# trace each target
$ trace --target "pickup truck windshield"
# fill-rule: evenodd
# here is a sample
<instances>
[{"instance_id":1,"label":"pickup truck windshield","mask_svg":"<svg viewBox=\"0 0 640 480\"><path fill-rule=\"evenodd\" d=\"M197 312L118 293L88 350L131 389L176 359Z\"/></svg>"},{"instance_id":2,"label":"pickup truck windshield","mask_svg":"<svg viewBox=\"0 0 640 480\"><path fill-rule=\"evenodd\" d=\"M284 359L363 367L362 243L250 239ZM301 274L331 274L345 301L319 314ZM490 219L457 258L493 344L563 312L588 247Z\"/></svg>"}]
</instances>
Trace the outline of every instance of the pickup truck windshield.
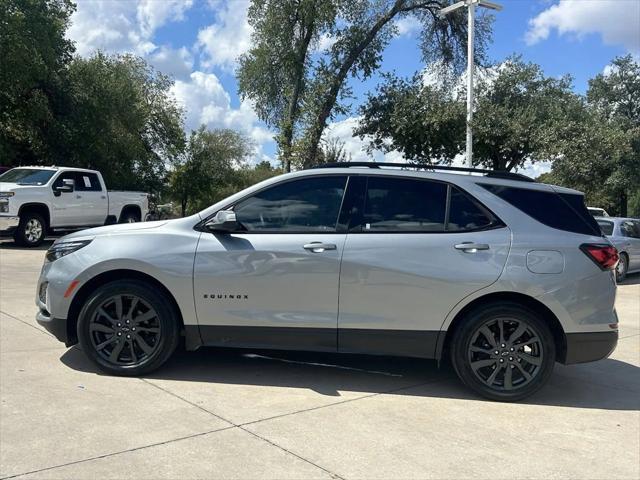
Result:
<instances>
[{"instance_id":1,"label":"pickup truck windshield","mask_svg":"<svg viewBox=\"0 0 640 480\"><path fill-rule=\"evenodd\" d=\"M20 185L42 185L47 183L54 174L55 170L32 169L20 168L16 168L8 171L1 175L0 176L0 182L16 183Z\"/></svg>"}]
</instances>

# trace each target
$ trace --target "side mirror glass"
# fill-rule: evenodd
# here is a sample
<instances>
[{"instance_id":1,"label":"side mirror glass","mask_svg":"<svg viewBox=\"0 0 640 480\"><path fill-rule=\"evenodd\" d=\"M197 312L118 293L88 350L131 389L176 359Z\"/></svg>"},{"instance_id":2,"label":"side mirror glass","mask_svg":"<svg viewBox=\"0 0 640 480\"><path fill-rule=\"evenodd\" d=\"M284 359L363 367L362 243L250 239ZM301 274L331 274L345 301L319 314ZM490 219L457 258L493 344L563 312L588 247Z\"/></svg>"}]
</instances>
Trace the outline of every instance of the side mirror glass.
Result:
<instances>
[{"instance_id":1,"label":"side mirror glass","mask_svg":"<svg viewBox=\"0 0 640 480\"><path fill-rule=\"evenodd\" d=\"M237 221L235 212L228 210L220 210L213 218L206 222L205 226L209 231L216 232L232 232L236 231L240 229L240 225Z\"/></svg>"}]
</instances>

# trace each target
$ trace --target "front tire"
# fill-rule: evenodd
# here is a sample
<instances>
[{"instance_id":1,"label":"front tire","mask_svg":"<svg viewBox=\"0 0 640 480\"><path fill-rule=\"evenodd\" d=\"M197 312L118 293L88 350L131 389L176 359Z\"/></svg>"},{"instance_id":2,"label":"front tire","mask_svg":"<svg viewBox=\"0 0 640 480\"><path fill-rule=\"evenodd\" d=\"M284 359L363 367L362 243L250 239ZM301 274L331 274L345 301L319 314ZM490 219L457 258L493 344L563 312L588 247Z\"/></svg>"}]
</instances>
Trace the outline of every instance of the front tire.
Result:
<instances>
[{"instance_id":1,"label":"front tire","mask_svg":"<svg viewBox=\"0 0 640 480\"><path fill-rule=\"evenodd\" d=\"M26 213L20 215L20 219L19 224L14 234L14 241L19 245L27 247L37 247L42 243L46 235L47 226L43 217L36 213Z\"/></svg>"},{"instance_id":2,"label":"front tire","mask_svg":"<svg viewBox=\"0 0 640 480\"><path fill-rule=\"evenodd\" d=\"M141 221L140 216L137 212L133 211L129 211L127 212L126 212L121 216L120 223L136 223Z\"/></svg>"},{"instance_id":3,"label":"front tire","mask_svg":"<svg viewBox=\"0 0 640 480\"><path fill-rule=\"evenodd\" d=\"M516 303L507 302L487 305L473 311L466 316L461 327L455 332L451 347L451 358L456 372L464 384L485 398L500 401L518 401L531 395L542 387L548 380L552 372L556 356L554 339L548 326L535 312Z\"/></svg>"},{"instance_id":4,"label":"front tire","mask_svg":"<svg viewBox=\"0 0 640 480\"><path fill-rule=\"evenodd\" d=\"M179 330L178 315L173 305L155 289L143 282L131 280L124 280L109 283L100 287L88 298L79 315L78 326L78 336L81 347L92 362L101 370L112 375L127 376L135 376L145 374L157 369L167 361L176 349L179 339Z\"/></svg>"}]
</instances>

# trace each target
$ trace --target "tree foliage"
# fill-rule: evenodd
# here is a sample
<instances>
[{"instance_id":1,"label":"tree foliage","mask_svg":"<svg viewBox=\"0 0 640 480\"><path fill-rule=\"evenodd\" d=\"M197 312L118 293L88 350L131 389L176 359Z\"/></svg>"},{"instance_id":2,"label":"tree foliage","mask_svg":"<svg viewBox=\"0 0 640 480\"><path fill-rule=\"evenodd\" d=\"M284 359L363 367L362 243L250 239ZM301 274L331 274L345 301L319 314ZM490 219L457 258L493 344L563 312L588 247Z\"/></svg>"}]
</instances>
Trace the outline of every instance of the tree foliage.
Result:
<instances>
[{"instance_id":1,"label":"tree foliage","mask_svg":"<svg viewBox=\"0 0 640 480\"><path fill-rule=\"evenodd\" d=\"M511 57L501 65L487 70L480 77L476 91L476 112L474 116L474 165L497 169L513 170L528 162L547 160L557 154L555 134L566 119L567 107L580 102L571 91L570 77L556 78L546 77L538 65L526 63L519 57ZM362 119L355 135L371 137L371 147L388 151L399 150L409 160L430 163L449 163L465 150L466 110L466 90L461 84L453 87L445 83L425 83L424 75L416 75L409 81L391 77L380 87L375 95L371 95L361 109Z\"/></svg>"},{"instance_id":2,"label":"tree foliage","mask_svg":"<svg viewBox=\"0 0 640 480\"><path fill-rule=\"evenodd\" d=\"M197 130L190 133L185 152L176 164L170 176L170 186L173 196L180 204L182 215L193 213L214 203L221 198L236 181L236 175L239 169L246 168L246 159L253 152L254 147L250 140L241 133L229 129L207 130L204 125Z\"/></svg>"},{"instance_id":3,"label":"tree foliage","mask_svg":"<svg viewBox=\"0 0 640 480\"><path fill-rule=\"evenodd\" d=\"M52 158L50 143L58 136L57 120L65 105L65 95L64 90L66 69L71 61L74 50L73 43L64 37L74 7L70 0L0 0L0 157L9 160L10 164L50 162Z\"/></svg>"},{"instance_id":4,"label":"tree foliage","mask_svg":"<svg viewBox=\"0 0 640 480\"><path fill-rule=\"evenodd\" d=\"M605 207L612 213L624 216L628 214L629 199L633 208L631 213L640 216L636 206L640 195L640 65L629 55L613 59L608 72L600 74L590 80L585 102L574 111L571 121L564 125L567 131L557 139L561 153L553 165L552 178L559 182L585 191L590 202Z\"/></svg>"},{"instance_id":5,"label":"tree foliage","mask_svg":"<svg viewBox=\"0 0 640 480\"><path fill-rule=\"evenodd\" d=\"M98 53L88 59L76 58L69 67L68 110L62 120L64 134L57 143L57 155L60 164L97 169L102 172L109 187L125 189L135 188L158 191L162 186L167 164L175 160L182 151L185 143L181 112L169 92L172 82L168 77L155 71L141 58L130 55L108 55Z\"/></svg>"}]
</instances>

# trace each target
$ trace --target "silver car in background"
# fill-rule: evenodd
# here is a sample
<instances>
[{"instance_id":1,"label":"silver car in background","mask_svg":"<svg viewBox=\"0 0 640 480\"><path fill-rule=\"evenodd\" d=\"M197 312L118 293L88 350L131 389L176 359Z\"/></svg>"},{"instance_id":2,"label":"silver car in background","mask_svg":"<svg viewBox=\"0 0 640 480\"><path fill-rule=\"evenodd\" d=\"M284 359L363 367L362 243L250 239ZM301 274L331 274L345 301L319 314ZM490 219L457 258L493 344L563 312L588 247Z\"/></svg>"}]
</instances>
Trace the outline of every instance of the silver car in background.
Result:
<instances>
[{"instance_id":1,"label":"silver car in background","mask_svg":"<svg viewBox=\"0 0 640 480\"><path fill-rule=\"evenodd\" d=\"M300 171L266 180L185 219L102 227L71 234L56 241L47 253L36 291L37 321L68 346L79 342L85 354L100 369L114 375L143 375L165 364L180 342L189 350L210 346L394 355L450 360L461 381L478 393L493 400L516 401L534 393L549 379L556 361L568 364L599 360L611 354L618 340L618 321L614 306L616 287L613 271L619 257L587 210L581 192L539 183L515 173L473 170L471 174L450 173L456 167L347 163Z\"/></svg>"},{"instance_id":2,"label":"silver car in background","mask_svg":"<svg viewBox=\"0 0 640 480\"><path fill-rule=\"evenodd\" d=\"M620 256L620 260L616 268L616 277L619 282L624 280L629 273L640 272L640 220L631 218L613 217L595 217L602 231L610 242L617 248Z\"/></svg>"}]
</instances>

